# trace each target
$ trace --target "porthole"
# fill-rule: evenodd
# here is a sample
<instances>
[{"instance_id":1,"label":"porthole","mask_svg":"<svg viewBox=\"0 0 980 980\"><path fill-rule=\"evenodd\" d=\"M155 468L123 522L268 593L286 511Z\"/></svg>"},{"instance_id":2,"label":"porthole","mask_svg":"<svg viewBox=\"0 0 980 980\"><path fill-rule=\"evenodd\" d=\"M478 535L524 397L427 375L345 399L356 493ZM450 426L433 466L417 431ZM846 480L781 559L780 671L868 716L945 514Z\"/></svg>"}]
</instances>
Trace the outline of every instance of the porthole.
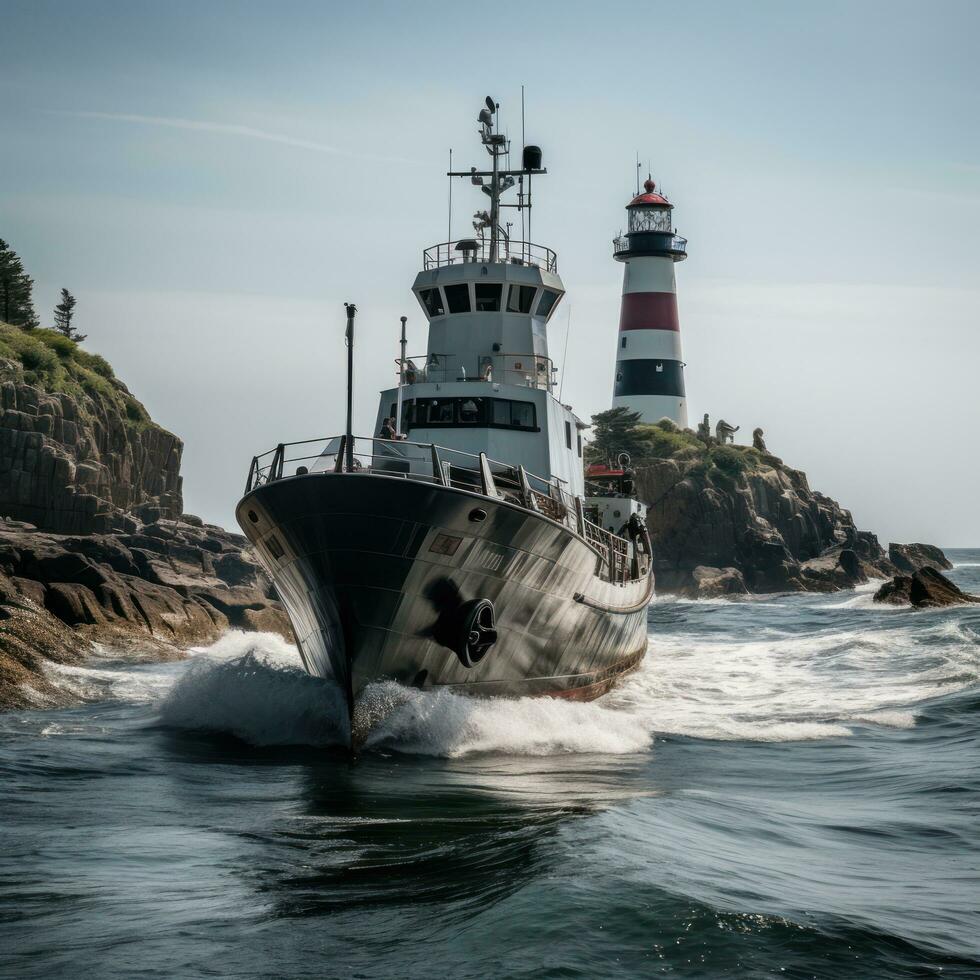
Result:
<instances>
[{"instance_id":1,"label":"porthole","mask_svg":"<svg viewBox=\"0 0 980 980\"><path fill-rule=\"evenodd\" d=\"M469 512L469 520L476 523L483 522L487 516L487 512L480 508L475 508Z\"/></svg>"},{"instance_id":2,"label":"porthole","mask_svg":"<svg viewBox=\"0 0 980 980\"><path fill-rule=\"evenodd\" d=\"M259 517L257 513L253 510L248 510L248 516L249 520L253 523L259 523Z\"/></svg>"}]
</instances>

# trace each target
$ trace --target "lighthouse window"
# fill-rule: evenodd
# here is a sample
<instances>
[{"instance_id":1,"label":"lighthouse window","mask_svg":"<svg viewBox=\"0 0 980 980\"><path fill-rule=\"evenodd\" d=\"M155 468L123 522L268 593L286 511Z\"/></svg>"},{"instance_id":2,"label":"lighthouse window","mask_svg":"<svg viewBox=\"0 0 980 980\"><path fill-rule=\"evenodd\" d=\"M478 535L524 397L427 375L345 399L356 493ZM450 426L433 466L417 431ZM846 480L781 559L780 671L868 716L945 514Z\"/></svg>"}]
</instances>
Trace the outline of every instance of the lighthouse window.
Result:
<instances>
[{"instance_id":1,"label":"lighthouse window","mask_svg":"<svg viewBox=\"0 0 980 980\"><path fill-rule=\"evenodd\" d=\"M444 314L443 302L439 288L421 289L419 294L425 308L430 317L439 316Z\"/></svg>"},{"instance_id":2,"label":"lighthouse window","mask_svg":"<svg viewBox=\"0 0 980 980\"><path fill-rule=\"evenodd\" d=\"M519 285L511 285L509 291L509 296L507 304L507 311L515 313L528 314L530 312L536 289L534 286Z\"/></svg>"},{"instance_id":3,"label":"lighthouse window","mask_svg":"<svg viewBox=\"0 0 980 980\"><path fill-rule=\"evenodd\" d=\"M466 283L456 284L444 286L448 308L450 313L466 313L470 312L470 308L469 287Z\"/></svg>"},{"instance_id":4,"label":"lighthouse window","mask_svg":"<svg viewBox=\"0 0 980 980\"><path fill-rule=\"evenodd\" d=\"M581 434L577 434L577 454L579 458L582 458L582 438Z\"/></svg>"},{"instance_id":5,"label":"lighthouse window","mask_svg":"<svg viewBox=\"0 0 980 980\"><path fill-rule=\"evenodd\" d=\"M500 284L486 284L480 283L475 285L475 310L478 312L495 312L500 310L501 300L501 290L502 288Z\"/></svg>"},{"instance_id":6,"label":"lighthouse window","mask_svg":"<svg viewBox=\"0 0 980 980\"><path fill-rule=\"evenodd\" d=\"M571 449L572 447L572 437L571 424L567 419L564 424L565 428L566 448Z\"/></svg>"},{"instance_id":7,"label":"lighthouse window","mask_svg":"<svg viewBox=\"0 0 980 980\"><path fill-rule=\"evenodd\" d=\"M627 347L627 338L628 337L624 336L621 339L621 348L624 349Z\"/></svg>"},{"instance_id":8,"label":"lighthouse window","mask_svg":"<svg viewBox=\"0 0 980 980\"><path fill-rule=\"evenodd\" d=\"M551 290L544 290L537 307L536 316L548 317L559 298L559 293Z\"/></svg>"}]
</instances>

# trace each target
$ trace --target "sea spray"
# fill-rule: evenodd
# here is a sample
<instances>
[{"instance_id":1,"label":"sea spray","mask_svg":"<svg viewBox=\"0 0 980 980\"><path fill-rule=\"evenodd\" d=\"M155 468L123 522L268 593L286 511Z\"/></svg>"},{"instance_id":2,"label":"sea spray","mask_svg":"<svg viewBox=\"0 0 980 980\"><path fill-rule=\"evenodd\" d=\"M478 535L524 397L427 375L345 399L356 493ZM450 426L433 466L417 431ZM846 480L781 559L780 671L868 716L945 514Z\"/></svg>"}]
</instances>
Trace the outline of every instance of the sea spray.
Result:
<instances>
[{"instance_id":1,"label":"sea spray","mask_svg":"<svg viewBox=\"0 0 980 980\"><path fill-rule=\"evenodd\" d=\"M388 709L374 724L363 745L369 749L390 749L408 753L453 758L480 753L537 756L560 754L618 754L638 752L648 748L653 739L648 724L631 712L613 710L598 703L585 704L548 698L493 699L468 697L449 691L415 691L389 683L370 686L365 698L386 702Z\"/></svg>"}]
</instances>

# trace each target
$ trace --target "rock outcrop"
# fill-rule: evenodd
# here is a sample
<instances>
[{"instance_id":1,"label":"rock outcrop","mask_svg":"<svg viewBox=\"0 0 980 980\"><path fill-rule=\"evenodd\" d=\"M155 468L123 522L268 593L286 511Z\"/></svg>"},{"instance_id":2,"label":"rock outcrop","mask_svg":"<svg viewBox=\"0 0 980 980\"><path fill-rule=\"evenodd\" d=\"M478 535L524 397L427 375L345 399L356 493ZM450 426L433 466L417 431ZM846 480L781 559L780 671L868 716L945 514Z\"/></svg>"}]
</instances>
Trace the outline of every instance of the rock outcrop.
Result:
<instances>
[{"instance_id":1,"label":"rock outcrop","mask_svg":"<svg viewBox=\"0 0 980 980\"><path fill-rule=\"evenodd\" d=\"M888 556L890 561L900 573L911 574L921 568L928 567L947 570L953 568L952 564L947 558L940 548L931 545L916 543L906 545L890 543L888 547Z\"/></svg>"},{"instance_id":2,"label":"rock outcrop","mask_svg":"<svg viewBox=\"0 0 980 980\"><path fill-rule=\"evenodd\" d=\"M292 640L288 619L243 537L181 512L180 439L155 424L105 361L50 330L31 331L0 325L0 707L56 703L61 695L46 673L50 664L79 662L98 644L159 657L176 657L188 645L209 642L231 627L276 632Z\"/></svg>"},{"instance_id":3,"label":"rock outcrop","mask_svg":"<svg viewBox=\"0 0 980 980\"><path fill-rule=\"evenodd\" d=\"M884 550L873 533L857 529L850 512L825 495L811 489L805 473L785 465L781 459L748 446L705 446L691 432L647 426L655 454L635 461L636 495L647 505L658 591L697 596L738 593L738 582L731 573L737 572L747 590L753 593L792 591L835 591L925 565L948 564L940 549L927 545L890 545L892 555L908 565L899 566ZM718 571L729 570L730 592L719 593Z\"/></svg>"},{"instance_id":4,"label":"rock outcrop","mask_svg":"<svg viewBox=\"0 0 980 980\"><path fill-rule=\"evenodd\" d=\"M144 409L102 359L86 353L52 331L37 330L25 335L20 329L0 323L0 514L52 531L82 533L134 530L133 515L148 520L179 517L182 511L180 464L182 444L177 437L152 422Z\"/></svg>"},{"instance_id":5,"label":"rock outcrop","mask_svg":"<svg viewBox=\"0 0 980 980\"><path fill-rule=\"evenodd\" d=\"M909 605L914 608L931 608L965 604L980 603L980 597L970 595L964 592L934 568L926 566L913 571L911 575L899 575L882 585L873 597L875 602L896 605Z\"/></svg>"},{"instance_id":6,"label":"rock outcrop","mask_svg":"<svg viewBox=\"0 0 980 980\"><path fill-rule=\"evenodd\" d=\"M40 531L23 522L0 522L0 707L21 706L56 701L45 672L46 662L77 663L98 644L165 659L180 656L187 646L212 641L229 628L275 632L291 640L290 624L270 585L248 549L246 539L215 526L184 521L157 521L128 534L63 535Z\"/></svg>"}]
</instances>

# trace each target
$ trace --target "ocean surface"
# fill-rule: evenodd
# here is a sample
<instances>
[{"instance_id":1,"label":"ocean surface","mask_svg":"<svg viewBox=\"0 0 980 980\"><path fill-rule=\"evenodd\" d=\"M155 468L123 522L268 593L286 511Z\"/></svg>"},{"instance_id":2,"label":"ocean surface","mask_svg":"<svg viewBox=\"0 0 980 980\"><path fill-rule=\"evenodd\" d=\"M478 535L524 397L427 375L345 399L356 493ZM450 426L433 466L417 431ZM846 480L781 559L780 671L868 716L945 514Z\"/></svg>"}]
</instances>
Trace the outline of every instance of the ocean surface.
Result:
<instances>
[{"instance_id":1,"label":"ocean surface","mask_svg":"<svg viewBox=\"0 0 980 980\"><path fill-rule=\"evenodd\" d=\"M624 686L592 705L547 701L480 702L383 685L371 693L378 726L355 763L335 748L336 692L301 672L294 649L274 637L232 633L180 663L136 664L105 658L58 674L86 702L74 708L0 714L0 976L7 977L821 977L979 977L980 959L980 606L920 612L872 606L870 587L853 593L697 603L659 598L650 608L648 660ZM980 594L980 551L958 550L951 578Z\"/></svg>"}]
</instances>

